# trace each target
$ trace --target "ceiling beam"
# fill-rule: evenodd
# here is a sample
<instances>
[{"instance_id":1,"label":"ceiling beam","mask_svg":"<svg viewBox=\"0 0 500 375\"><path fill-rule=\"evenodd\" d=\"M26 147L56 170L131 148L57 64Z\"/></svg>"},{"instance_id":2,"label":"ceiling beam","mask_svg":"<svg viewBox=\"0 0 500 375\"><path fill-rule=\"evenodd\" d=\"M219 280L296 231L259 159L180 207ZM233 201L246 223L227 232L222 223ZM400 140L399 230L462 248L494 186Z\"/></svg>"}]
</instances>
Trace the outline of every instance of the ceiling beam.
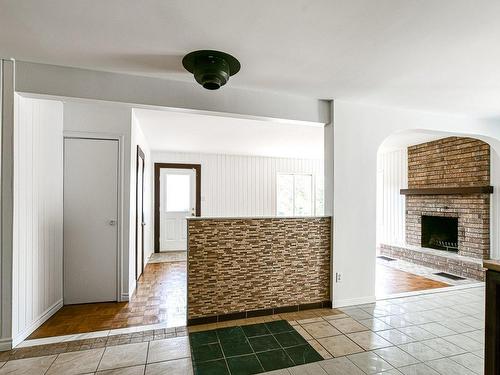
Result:
<instances>
[{"instance_id":1,"label":"ceiling beam","mask_svg":"<svg viewBox=\"0 0 500 375\"><path fill-rule=\"evenodd\" d=\"M195 82L167 80L163 79L82 69L17 61L16 66L16 92L75 98L91 99L142 105L148 105L190 110L208 111L231 114L242 116L251 116L263 118L322 123L320 101L315 98L305 97L267 91L245 89L233 87L224 87L216 91L205 90Z\"/></svg>"}]
</instances>

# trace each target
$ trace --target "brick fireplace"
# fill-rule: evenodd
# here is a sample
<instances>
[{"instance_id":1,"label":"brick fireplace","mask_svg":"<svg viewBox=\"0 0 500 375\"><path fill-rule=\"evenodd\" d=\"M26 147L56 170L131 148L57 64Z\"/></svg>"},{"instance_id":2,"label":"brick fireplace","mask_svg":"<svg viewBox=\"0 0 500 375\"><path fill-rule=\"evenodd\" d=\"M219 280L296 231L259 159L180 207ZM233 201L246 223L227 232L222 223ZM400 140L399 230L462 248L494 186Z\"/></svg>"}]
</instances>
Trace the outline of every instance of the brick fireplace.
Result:
<instances>
[{"instance_id":1,"label":"brick fireplace","mask_svg":"<svg viewBox=\"0 0 500 375\"><path fill-rule=\"evenodd\" d=\"M490 257L490 195L492 191L490 184L490 149L488 144L477 139L458 137L449 137L435 141L408 147L408 189L402 189L401 194L406 194L406 242L407 246L381 245L381 252L386 255L393 256L436 268L436 264L444 271L483 280L484 274L479 262ZM429 247L435 251L426 251Z\"/></svg>"}]
</instances>

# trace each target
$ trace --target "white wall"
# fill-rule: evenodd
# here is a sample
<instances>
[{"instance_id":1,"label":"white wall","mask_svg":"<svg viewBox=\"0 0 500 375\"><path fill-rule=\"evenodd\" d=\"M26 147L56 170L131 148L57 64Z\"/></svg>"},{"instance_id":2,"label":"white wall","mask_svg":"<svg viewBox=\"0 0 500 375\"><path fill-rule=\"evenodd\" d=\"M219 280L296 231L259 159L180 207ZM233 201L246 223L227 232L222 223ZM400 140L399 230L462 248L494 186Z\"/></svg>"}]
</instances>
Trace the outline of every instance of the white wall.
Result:
<instances>
[{"instance_id":1,"label":"white wall","mask_svg":"<svg viewBox=\"0 0 500 375\"><path fill-rule=\"evenodd\" d=\"M139 146L144 153L145 157L144 174L144 208L146 226L144 228L144 254L145 258L144 262L148 259L153 251L153 232L152 189L152 185L153 180L152 173L152 167L150 147L138 122L134 114L132 112L131 144L130 173L130 205L131 209L130 216L130 245L129 260L129 294L131 294L135 288L136 281L135 278L135 268L136 234L135 230L136 224L136 190L137 146Z\"/></svg>"},{"instance_id":2,"label":"white wall","mask_svg":"<svg viewBox=\"0 0 500 375\"><path fill-rule=\"evenodd\" d=\"M400 190L407 187L408 174L407 171L407 147L398 150L384 151L379 151L377 162L377 247L380 243L391 244L405 244L405 196L400 194Z\"/></svg>"},{"instance_id":3,"label":"white wall","mask_svg":"<svg viewBox=\"0 0 500 375\"><path fill-rule=\"evenodd\" d=\"M14 219L13 242L13 293L12 308L13 320L12 325L13 345L19 343L59 309L62 304L63 194L63 103L56 101L23 98L16 94L15 110L14 159Z\"/></svg>"},{"instance_id":4,"label":"white wall","mask_svg":"<svg viewBox=\"0 0 500 375\"><path fill-rule=\"evenodd\" d=\"M314 159L299 159L217 154L184 153L172 152L152 152L153 162L174 163L184 163L201 164L201 216L276 216L276 173L311 173L315 176L322 176L324 172L322 160Z\"/></svg>"},{"instance_id":5,"label":"white wall","mask_svg":"<svg viewBox=\"0 0 500 375\"><path fill-rule=\"evenodd\" d=\"M134 286L129 284L129 260L130 246L135 245L130 243L131 187L131 133L132 111L130 107L116 104L86 101L78 102L66 101L64 105L64 134L94 137L108 137L120 139L120 172L119 227L121 235L119 239L119 255L121 259L120 276L120 289L119 293L122 300L127 300Z\"/></svg>"},{"instance_id":6,"label":"white wall","mask_svg":"<svg viewBox=\"0 0 500 375\"><path fill-rule=\"evenodd\" d=\"M390 135L400 131L421 130L440 133L445 137L451 135L469 135L488 142L492 147L492 153L500 151L500 127L498 123L484 122L468 118L383 107L371 106L336 100L334 118L334 261L334 272L342 273L342 281L334 286L334 304L338 306L373 301L375 297L376 202L377 174L377 154L380 144ZM498 256L499 219L492 214L492 254ZM496 192L492 196L492 205L498 205L498 196L499 180L491 180ZM495 156L492 161L499 159Z\"/></svg>"}]
</instances>

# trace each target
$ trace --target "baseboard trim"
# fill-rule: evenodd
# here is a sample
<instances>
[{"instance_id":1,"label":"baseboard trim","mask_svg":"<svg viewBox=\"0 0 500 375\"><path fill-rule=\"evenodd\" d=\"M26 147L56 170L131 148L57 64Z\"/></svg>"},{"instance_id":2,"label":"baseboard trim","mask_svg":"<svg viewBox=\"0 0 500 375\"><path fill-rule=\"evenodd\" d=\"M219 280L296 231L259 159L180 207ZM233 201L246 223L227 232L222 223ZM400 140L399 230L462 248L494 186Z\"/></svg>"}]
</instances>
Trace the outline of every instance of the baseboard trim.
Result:
<instances>
[{"instance_id":1,"label":"baseboard trim","mask_svg":"<svg viewBox=\"0 0 500 375\"><path fill-rule=\"evenodd\" d=\"M12 339L12 347L16 346L23 341L33 332L49 319L53 315L63 306L63 300L61 299L55 303L50 307L37 319L33 323L27 327Z\"/></svg>"},{"instance_id":2,"label":"baseboard trim","mask_svg":"<svg viewBox=\"0 0 500 375\"><path fill-rule=\"evenodd\" d=\"M2 351L6 351L11 350L13 346L12 343L12 339L0 339L0 352Z\"/></svg>"},{"instance_id":3,"label":"baseboard trim","mask_svg":"<svg viewBox=\"0 0 500 375\"><path fill-rule=\"evenodd\" d=\"M357 298L347 299L334 300L333 303L334 308L345 307L350 306L367 304L376 302L376 297L374 296L367 296L365 297L361 297Z\"/></svg>"},{"instance_id":4,"label":"baseboard trim","mask_svg":"<svg viewBox=\"0 0 500 375\"><path fill-rule=\"evenodd\" d=\"M188 318L187 322L188 326L220 322L256 317L292 312L297 312L311 309L328 308L332 307L332 301L324 301L320 302L316 302L294 305L275 307L273 308L243 311L238 312L214 315L192 318Z\"/></svg>"}]
</instances>

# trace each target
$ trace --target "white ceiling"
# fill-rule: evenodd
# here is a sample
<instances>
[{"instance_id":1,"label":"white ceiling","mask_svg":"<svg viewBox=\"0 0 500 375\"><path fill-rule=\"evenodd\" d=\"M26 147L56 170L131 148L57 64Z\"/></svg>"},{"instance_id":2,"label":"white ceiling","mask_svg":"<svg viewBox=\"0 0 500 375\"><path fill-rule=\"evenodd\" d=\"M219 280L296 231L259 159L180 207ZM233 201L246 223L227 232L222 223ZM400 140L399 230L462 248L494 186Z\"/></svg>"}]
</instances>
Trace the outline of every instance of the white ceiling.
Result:
<instances>
[{"instance_id":1,"label":"white ceiling","mask_svg":"<svg viewBox=\"0 0 500 375\"><path fill-rule=\"evenodd\" d=\"M310 158L323 159L323 127L319 125L302 125L216 116L144 109L134 109L134 114L152 150L159 151L174 151L268 156L277 157Z\"/></svg>"},{"instance_id":2,"label":"white ceiling","mask_svg":"<svg viewBox=\"0 0 500 375\"><path fill-rule=\"evenodd\" d=\"M182 70L181 57L188 52L198 49L218 49L234 54L242 63L241 73L231 79L230 84L237 87L265 89L319 98L332 98L426 110L484 116L500 116L500 1L496 0L278 0L142 0L93 0L79 1L57 0L0 0L0 56L23 60L192 81L192 76Z\"/></svg>"}]
</instances>

